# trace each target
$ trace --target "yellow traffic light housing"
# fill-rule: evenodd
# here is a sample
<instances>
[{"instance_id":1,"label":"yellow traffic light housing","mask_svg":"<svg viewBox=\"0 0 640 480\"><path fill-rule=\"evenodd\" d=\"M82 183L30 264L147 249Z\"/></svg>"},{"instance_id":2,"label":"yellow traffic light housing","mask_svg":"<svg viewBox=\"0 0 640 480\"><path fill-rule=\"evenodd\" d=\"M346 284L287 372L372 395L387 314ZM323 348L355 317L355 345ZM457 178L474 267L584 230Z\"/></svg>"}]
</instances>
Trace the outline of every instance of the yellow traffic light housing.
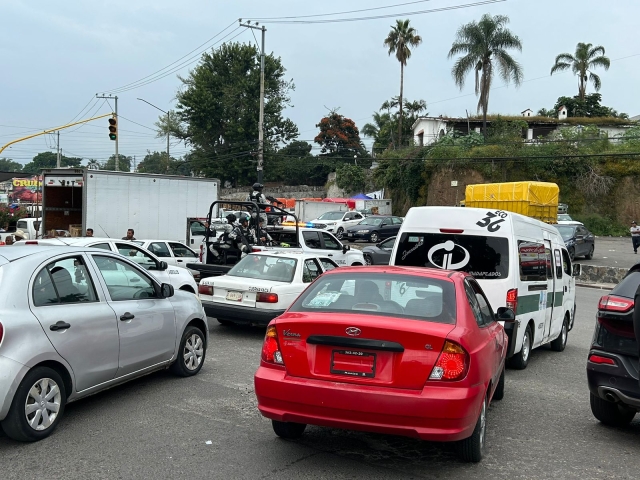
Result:
<instances>
[{"instance_id":1,"label":"yellow traffic light housing","mask_svg":"<svg viewBox=\"0 0 640 480\"><path fill-rule=\"evenodd\" d=\"M115 117L111 117L113 118L109 118L109 139L115 141L117 138L117 121Z\"/></svg>"}]
</instances>

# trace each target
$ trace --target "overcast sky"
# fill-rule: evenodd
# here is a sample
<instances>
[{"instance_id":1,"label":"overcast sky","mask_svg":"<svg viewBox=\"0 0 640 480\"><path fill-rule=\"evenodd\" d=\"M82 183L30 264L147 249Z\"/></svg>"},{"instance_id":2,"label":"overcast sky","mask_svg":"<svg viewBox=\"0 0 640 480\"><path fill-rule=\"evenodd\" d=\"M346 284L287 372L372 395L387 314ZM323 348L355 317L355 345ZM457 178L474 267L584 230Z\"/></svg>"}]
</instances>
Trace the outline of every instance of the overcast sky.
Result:
<instances>
[{"instance_id":1,"label":"overcast sky","mask_svg":"<svg viewBox=\"0 0 640 480\"><path fill-rule=\"evenodd\" d=\"M577 95L577 80L570 72L548 76L556 54L575 51L576 42L602 44L612 62L609 71L597 70L602 79L603 104L633 116L640 114L638 83L640 76L640 46L637 41L640 0L510 0L490 5L408 16L402 13L473 3L480 0L434 0L419 2L407 0L365 0L309 2L300 0L170 0L6 0L0 3L0 57L3 63L0 78L0 145L24 134L65 124L73 119L111 112L111 106L93 100L96 93L106 92L142 79L179 59L241 18L299 16L413 3L376 11L328 17L322 19L391 14L391 18L339 23L294 25L267 23L266 50L279 56L296 86L287 115L299 126L301 140L313 140L319 119L333 107L362 127L383 101L399 94L399 64L383 47L383 41L396 18L409 18L424 41L414 52L405 71L405 98L426 100L430 115L465 116L465 109L475 113L477 103L471 75L463 92L454 85L450 71L453 62L446 57L458 27L487 13L510 16L509 28L523 40L523 53L513 53L524 68L525 82L520 88L497 88L503 83L496 78L488 106L491 113L516 114L526 109L551 108L560 95ZM166 141L154 138L153 125L160 112L135 99L139 96L165 110L172 108L179 83L176 74L185 75L196 63L190 63L177 72L133 90L119 93L120 133L120 153L142 160L147 150L166 150ZM85 125L61 131L61 147L65 155L106 160L115 150L107 135L106 118ZM15 145L0 154L26 164L36 153L55 148L53 138L47 134ZM236 41L255 42L251 32L238 30ZM174 145L172 156L186 153L184 145Z\"/></svg>"}]
</instances>

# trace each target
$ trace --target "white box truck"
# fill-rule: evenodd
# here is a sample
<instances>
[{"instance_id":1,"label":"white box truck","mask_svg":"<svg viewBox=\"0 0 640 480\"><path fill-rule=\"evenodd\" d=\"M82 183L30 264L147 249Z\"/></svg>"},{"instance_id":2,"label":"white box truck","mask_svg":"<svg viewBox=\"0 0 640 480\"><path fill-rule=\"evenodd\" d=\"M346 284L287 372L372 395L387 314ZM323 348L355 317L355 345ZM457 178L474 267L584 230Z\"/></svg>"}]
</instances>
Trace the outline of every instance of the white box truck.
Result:
<instances>
[{"instance_id":1,"label":"white box truck","mask_svg":"<svg viewBox=\"0 0 640 480\"><path fill-rule=\"evenodd\" d=\"M369 200L363 199L356 199L355 202L357 211L365 211L368 215L372 209L377 208L377 214L382 215L393 215L392 206L392 201L389 199L373 199Z\"/></svg>"},{"instance_id":2,"label":"white box truck","mask_svg":"<svg viewBox=\"0 0 640 480\"><path fill-rule=\"evenodd\" d=\"M69 231L72 236L84 235L87 228L92 228L96 237L120 238L125 236L129 228L134 229L136 239L157 239L181 241L198 249L204 235L204 221L211 203L218 199L220 181L214 179L69 168L57 169L47 169L43 171L43 212L41 232L49 232L53 229Z\"/></svg>"},{"instance_id":3,"label":"white box truck","mask_svg":"<svg viewBox=\"0 0 640 480\"><path fill-rule=\"evenodd\" d=\"M319 217L321 215L326 212L335 211L348 211L349 209L347 205L342 203L325 202L321 202L302 200L296 200L295 207L295 216L301 221L308 222Z\"/></svg>"}]
</instances>

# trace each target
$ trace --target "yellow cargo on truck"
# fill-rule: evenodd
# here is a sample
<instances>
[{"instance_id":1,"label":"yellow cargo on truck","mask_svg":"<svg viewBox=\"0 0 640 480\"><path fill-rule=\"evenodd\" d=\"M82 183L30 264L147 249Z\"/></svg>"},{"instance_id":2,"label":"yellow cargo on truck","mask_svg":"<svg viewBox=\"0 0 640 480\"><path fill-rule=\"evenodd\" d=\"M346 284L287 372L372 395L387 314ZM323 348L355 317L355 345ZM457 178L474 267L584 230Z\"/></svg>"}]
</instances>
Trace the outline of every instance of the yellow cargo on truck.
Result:
<instances>
[{"instance_id":1,"label":"yellow cargo on truck","mask_svg":"<svg viewBox=\"0 0 640 480\"><path fill-rule=\"evenodd\" d=\"M465 207L471 207L503 210L524 215L549 223L556 223L557 219L559 196L559 188L555 183L541 182L510 182L508 183L500 183L467 185L465 193Z\"/></svg>"}]
</instances>

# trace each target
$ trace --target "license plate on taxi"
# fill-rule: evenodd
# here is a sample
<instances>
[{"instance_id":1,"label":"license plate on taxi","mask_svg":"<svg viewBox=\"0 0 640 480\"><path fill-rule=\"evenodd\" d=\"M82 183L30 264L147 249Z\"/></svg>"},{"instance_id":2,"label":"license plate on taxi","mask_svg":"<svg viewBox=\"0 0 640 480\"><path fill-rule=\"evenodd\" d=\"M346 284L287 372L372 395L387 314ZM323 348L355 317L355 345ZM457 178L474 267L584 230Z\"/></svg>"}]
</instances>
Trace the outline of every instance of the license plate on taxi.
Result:
<instances>
[{"instance_id":1,"label":"license plate on taxi","mask_svg":"<svg viewBox=\"0 0 640 480\"><path fill-rule=\"evenodd\" d=\"M229 291L226 296L226 300L231 301L242 301L243 296L242 292Z\"/></svg>"},{"instance_id":2,"label":"license plate on taxi","mask_svg":"<svg viewBox=\"0 0 640 480\"><path fill-rule=\"evenodd\" d=\"M371 378L375 377L376 359L376 354L367 352L347 350L333 350L331 358L331 373L349 376Z\"/></svg>"}]
</instances>

